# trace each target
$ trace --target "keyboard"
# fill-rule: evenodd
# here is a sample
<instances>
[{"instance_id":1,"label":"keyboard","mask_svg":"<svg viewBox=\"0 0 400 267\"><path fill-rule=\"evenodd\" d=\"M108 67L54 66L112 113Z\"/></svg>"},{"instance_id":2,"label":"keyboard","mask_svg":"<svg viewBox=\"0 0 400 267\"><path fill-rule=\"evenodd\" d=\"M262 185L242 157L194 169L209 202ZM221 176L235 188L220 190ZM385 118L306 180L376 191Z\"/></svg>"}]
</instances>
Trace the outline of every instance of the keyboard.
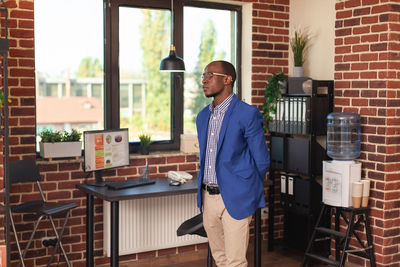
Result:
<instances>
[{"instance_id":1,"label":"keyboard","mask_svg":"<svg viewBox=\"0 0 400 267\"><path fill-rule=\"evenodd\" d=\"M156 182L154 180L146 179L130 179L132 180L117 181L107 182L107 187L110 189L117 190L135 187L153 184Z\"/></svg>"}]
</instances>

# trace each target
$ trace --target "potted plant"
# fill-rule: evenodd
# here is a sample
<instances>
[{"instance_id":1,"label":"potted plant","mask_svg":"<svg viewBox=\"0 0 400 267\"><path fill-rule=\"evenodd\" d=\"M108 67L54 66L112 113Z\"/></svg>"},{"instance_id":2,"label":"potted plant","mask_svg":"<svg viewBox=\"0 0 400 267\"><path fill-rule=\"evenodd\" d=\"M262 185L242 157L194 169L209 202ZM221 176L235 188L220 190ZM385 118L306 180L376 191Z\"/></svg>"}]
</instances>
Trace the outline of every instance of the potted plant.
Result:
<instances>
[{"instance_id":1,"label":"potted plant","mask_svg":"<svg viewBox=\"0 0 400 267\"><path fill-rule=\"evenodd\" d=\"M276 114L277 108L277 102L282 96L282 89L286 89L287 77L283 72L281 72L274 74L268 78L268 81L265 87L265 102L263 105L263 117L265 122L264 127L265 130L269 130L269 124L273 119L272 114Z\"/></svg>"},{"instance_id":2,"label":"potted plant","mask_svg":"<svg viewBox=\"0 0 400 267\"><path fill-rule=\"evenodd\" d=\"M300 30L295 30L292 38L290 38L290 44L293 54L294 63L293 74L294 77L303 77L304 75L304 71L303 67L304 61L305 61L304 56L307 46L309 39L308 33L304 32Z\"/></svg>"},{"instance_id":3,"label":"potted plant","mask_svg":"<svg viewBox=\"0 0 400 267\"><path fill-rule=\"evenodd\" d=\"M44 158L54 158L73 157L77 157L81 155L82 146L82 142L80 141L82 133L75 129L70 132L65 131L54 131L49 129L45 129L38 134L41 139L40 144L40 156Z\"/></svg>"},{"instance_id":4,"label":"potted plant","mask_svg":"<svg viewBox=\"0 0 400 267\"><path fill-rule=\"evenodd\" d=\"M148 155L149 153L149 147L152 142L151 137L151 135L144 133L143 133L138 136L140 141L140 153L143 155Z\"/></svg>"}]
</instances>

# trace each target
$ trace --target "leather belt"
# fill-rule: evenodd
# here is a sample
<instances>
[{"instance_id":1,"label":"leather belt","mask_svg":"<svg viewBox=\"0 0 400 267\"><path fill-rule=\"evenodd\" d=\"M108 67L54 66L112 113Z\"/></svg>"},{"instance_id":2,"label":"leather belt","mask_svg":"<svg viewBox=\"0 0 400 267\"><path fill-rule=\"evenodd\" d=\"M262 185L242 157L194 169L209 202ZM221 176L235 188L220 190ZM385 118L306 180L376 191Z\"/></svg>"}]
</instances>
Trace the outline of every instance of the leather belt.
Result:
<instances>
[{"instance_id":1,"label":"leather belt","mask_svg":"<svg viewBox=\"0 0 400 267\"><path fill-rule=\"evenodd\" d=\"M205 189L208 193L209 192L210 195L220 194L219 188L216 186L212 186L204 184L203 183L201 187L204 191Z\"/></svg>"}]
</instances>

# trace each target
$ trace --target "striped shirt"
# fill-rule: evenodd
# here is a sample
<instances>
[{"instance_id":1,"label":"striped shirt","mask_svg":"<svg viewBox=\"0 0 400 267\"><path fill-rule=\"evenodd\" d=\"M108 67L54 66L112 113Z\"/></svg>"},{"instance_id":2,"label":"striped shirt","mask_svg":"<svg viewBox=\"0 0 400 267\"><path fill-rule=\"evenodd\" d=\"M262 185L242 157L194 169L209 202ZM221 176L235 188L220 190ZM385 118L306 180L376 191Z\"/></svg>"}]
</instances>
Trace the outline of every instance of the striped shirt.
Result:
<instances>
[{"instance_id":1,"label":"striped shirt","mask_svg":"<svg viewBox=\"0 0 400 267\"><path fill-rule=\"evenodd\" d=\"M210 113L210 117L208 125L207 144L205 157L204 176L203 183L210 185L217 185L217 180L215 168L216 160L216 154L220 131L223 119L231 101L234 94L230 94L222 103L215 107L214 108L213 103L209 105Z\"/></svg>"}]
</instances>

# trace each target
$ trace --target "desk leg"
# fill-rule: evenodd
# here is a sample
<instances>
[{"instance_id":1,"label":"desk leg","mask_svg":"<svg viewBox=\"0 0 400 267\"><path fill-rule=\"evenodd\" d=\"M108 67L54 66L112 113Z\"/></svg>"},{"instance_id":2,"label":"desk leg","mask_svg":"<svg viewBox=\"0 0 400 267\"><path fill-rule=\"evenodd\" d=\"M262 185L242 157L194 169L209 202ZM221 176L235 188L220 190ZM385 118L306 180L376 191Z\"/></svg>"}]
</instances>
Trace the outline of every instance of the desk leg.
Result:
<instances>
[{"instance_id":1,"label":"desk leg","mask_svg":"<svg viewBox=\"0 0 400 267\"><path fill-rule=\"evenodd\" d=\"M271 171L272 174L269 179L272 179L272 183L269 187L268 198L268 251L273 251L274 247L274 183L275 185L274 179L275 175L274 177L275 172Z\"/></svg>"},{"instance_id":2,"label":"desk leg","mask_svg":"<svg viewBox=\"0 0 400 267\"><path fill-rule=\"evenodd\" d=\"M262 209L258 208L255 213L254 220L254 231L255 235L254 242L255 240L254 249L254 266L256 267L260 267L261 265L261 210Z\"/></svg>"},{"instance_id":3,"label":"desk leg","mask_svg":"<svg viewBox=\"0 0 400 267\"><path fill-rule=\"evenodd\" d=\"M115 201L111 202L111 257L110 266L114 267L118 267L119 263L119 201Z\"/></svg>"},{"instance_id":4,"label":"desk leg","mask_svg":"<svg viewBox=\"0 0 400 267\"><path fill-rule=\"evenodd\" d=\"M94 267L93 241L94 233L93 235L94 229L93 230L94 224L94 217L93 219L94 211L94 199L93 195L89 194L86 194L87 199L86 204L87 209L86 210L86 258L87 256L86 265L88 267Z\"/></svg>"}]
</instances>

